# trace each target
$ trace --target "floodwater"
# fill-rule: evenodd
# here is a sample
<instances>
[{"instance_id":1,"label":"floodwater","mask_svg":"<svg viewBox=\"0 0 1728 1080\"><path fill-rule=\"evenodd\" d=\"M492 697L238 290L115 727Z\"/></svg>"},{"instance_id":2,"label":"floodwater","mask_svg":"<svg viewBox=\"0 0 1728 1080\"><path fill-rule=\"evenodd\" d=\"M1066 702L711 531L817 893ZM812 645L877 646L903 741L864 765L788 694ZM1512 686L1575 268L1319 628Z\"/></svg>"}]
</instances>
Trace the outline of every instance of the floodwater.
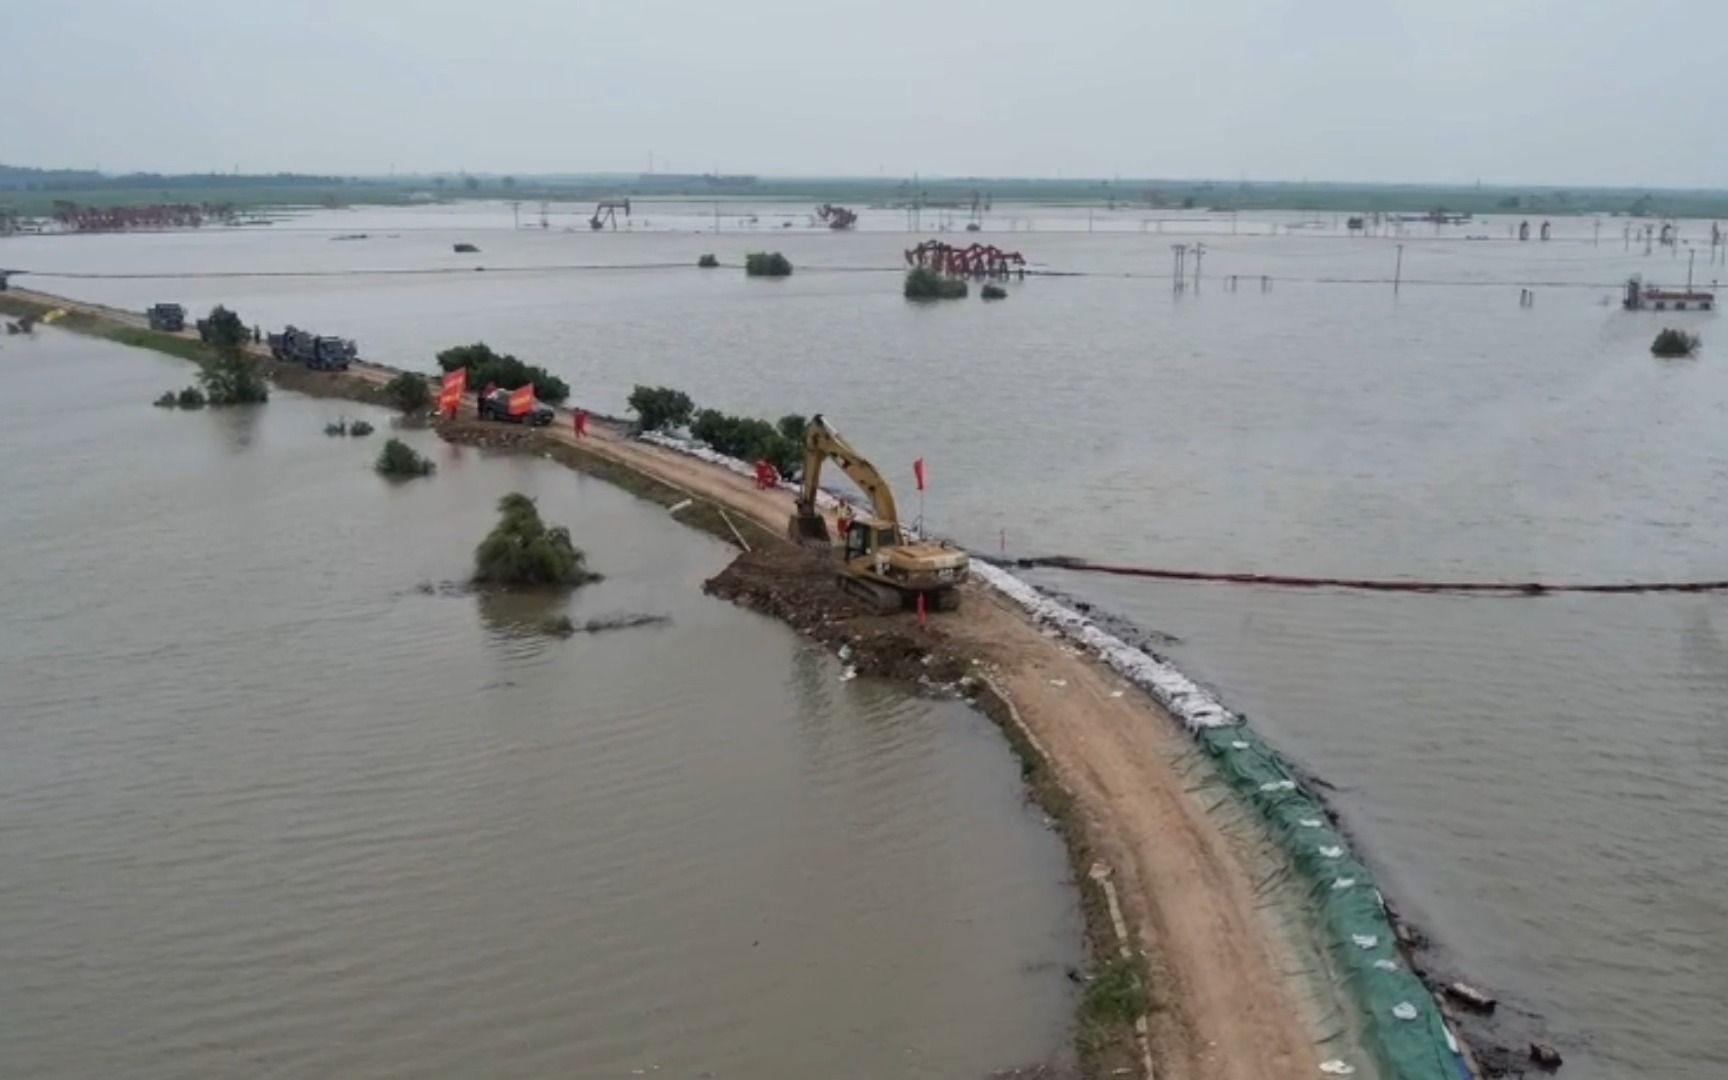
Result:
<instances>
[{"instance_id":1,"label":"floodwater","mask_svg":"<svg viewBox=\"0 0 1728 1080\"><path fill-rule=\"evenodd\" d=\"M1707 223L1680 222L1682 246L1646 255L1624 219L1557 219L1552 243L1508 240L1518 217L1352 238L1339 217L993 207L981 237L1070 276L1033 278L1000 303L907 304L898 294L902 250L917 241L900 212L868 211L861 231L837 235L807 225L808 207L724 206L716 235L710 205L637 205L631 231L591 233L578 215L555 210L550 229L513 229L510 208L484 205L306 214L266 229L127 237L19 238L0 243L0 263L42 271L215 277L25 278L23 283L134 308L159 300L231 304L250 320L355 336L368 357L427 369L437 348L479 339L565 374L586 406L619 413L634 382L676 385L707 405L764 415L822 411L907 490L914 457L929 461L928 525L984 550L1078 556L1151 566L1334 576L1575 580L1728 578L1728 501L1714 496L1728 474L1728 382L1717 316L1620 312L1618 286L1632 272L1667 286L1728 276L1711 258ZM1171 656L1338 789L1336 801L1393 893L1441 944L1447 963L1525 1012L1564 1049L1572 1077L1716 1077L1728 1073L1728 1037L1715 1015L1728 993L1728 737L1722 733L1728 654L1721 596L1486 598L1358 595L1175 585L1047 572L1036 577L1172 637ZM733 264L759 248L785 250L798 272L777 282L692 265L707 250ZM1693 362L1657 362L1646 349L1661 324L1701 330L1705 351ZM1172 292L1174 244L1204 245L1199 287Z\"/></svg>"},{"instance_id":2,"label":"floodwater","mask_svg":"<svg viewBox=\"0 0 1728 1080\"><path fill-rule=\"evenodd\" d=\"M189 381L183 363L45 329L32 341L0 338L0 367L16 407L0 430L0 596L0 1074L10 1077L967 1077L1063 1057L1074 1001L1063 968L1079 958L1079 919L1060 842L1024 800L1016 765L997 731L973 710L842 677L838 663L779 624L701 595L699 584L729 558L724 544L666 523L663 510L547 462L487 456L407 432L440 466L435 478L391 485L369 470L389 419L376 409L278 394L264 409L175 413L149 407L157 392ZM567 598L479 597L455 588L502 492L534 495L549 520L567 524L606 579ZM546 616L669 615L671 624L558 640L534 632ZM326 438L322 424L343 413L371 417L383 430L364 441Z\"/></svg>"}]
</instances>

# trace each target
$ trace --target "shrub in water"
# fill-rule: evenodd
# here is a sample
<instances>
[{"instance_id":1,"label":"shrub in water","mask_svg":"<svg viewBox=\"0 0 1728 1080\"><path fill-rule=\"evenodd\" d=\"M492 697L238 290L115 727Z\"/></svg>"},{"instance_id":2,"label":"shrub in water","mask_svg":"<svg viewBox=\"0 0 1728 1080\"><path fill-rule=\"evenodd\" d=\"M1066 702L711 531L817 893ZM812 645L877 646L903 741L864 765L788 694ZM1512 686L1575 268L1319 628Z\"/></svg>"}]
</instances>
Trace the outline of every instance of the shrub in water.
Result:
<instances>
[{"instance_id":1,"label":"shrub in water","mask_svg":"<svg viewBox=\"0 0 1728 1080\"><path fill-rule=\"evenodd\" d=\"M154 405L161 408L174 408L178 403L178 399L175 391L165 391L159 398L155 400Z\"/></svg>"},{"instance_id":2,"label":"shrub in water","mask_svg":"<svg viewBox=\"0 0 1728 1080\"><path fill-rule=\"evenodd\" d=\"M917 268L907 272L903 290L905 298L916 300L965 298L969 292L967 282L961 279L947 277L927 268Z\"/></svg>"},{"instance_id":3,"label":"shrub in water","mask_svg":"<svg viewBox=\"0 0 1728 1080\"><path fill-rule=\"evenodd\" d=\"M1702 343L1698 335L1671 328L1665 328L1658 333L1651 347L1652 355L1665 358L1680 358L1689 357L1696 353Z\"/></svg>"},{"instance_id":4,"label":"shrub in water","mask_svg":"<svg viewBox=\"0 0 1728 1080\"><path fill-rule=\"evenodd\" d=\"M468 372L467 380L469 388L477 390L491 384L506 389L515 389L532 382L537 399L548 404L557 404L569 398L569 386L565 381L540 367L529 365L508 354L497 354L483 342L446 349L436 355L441 371L450 372L465 368Z\"/></svg>"},{"instance_id":5,"label":"shrub in water","mask_svg":"<svg viewBox=\"0 0 1728 1080\"><path fill-rule=\"evenodd\" d=\"M992 283L987 283L981 287L981 298L984 300L997 300L1006 298L1007 292L1002 286Z\"/></svg>"},{"instance_id":6,"label":"shrub in water","mask_svg":"<svg viewBox=\"0 0 1728 1080\"><path fill-rule=\"evenodd\" d=\"M574 546L566 528L544 526L533 500L519 493L511 493L500 499L498 506L500 517L498 524L476 549L474 582L484 584L514 586L550 586L573 587L597 580L598 576L585 567L585 554Z\"/></svg>"},{"instance_id":7,"label":"shrub in water","mask_svg":"<svg viewBox=\"0 0 1728 1080\"><path fill-rule=\"evenodd\" d=\"M325 424L324 433L328 436L335 437L346 436L347 432L347 427L345 419L344 421L333 422Z\"/></svg>"},{"instance_id":8,"label":"shrub in water","mask_svg":"<svg viewBox=\"0 0 1728 1080\"><path fill-rule=\"evenodd\" d=\"M180 408L187 409L196 409L204 407L206 400L204 393L198 388L194 386L189 386L180 391L177 398L177 402Z\"/></svg>"},{"instance_id":9,"label":"shrub in water","mask_svg":"<svg viewBox=\"0 0 1728 1080\"><path fill-rule=\"evenodd\" d=\"M412 412L421 410L430 406L432 399L431 390L426 379L417 373L403 372L393 378L384 388L385 395L392 405L404 412Z\"/></svg>"},{"instance_id":10,"label":"shrub in water","mask_svg":"<svg viewBox=\"0 0 1728 1080\"><path fill-rule=\"evenodd\" d=\"M698 262L699 268L717 268L720 264L716 255L709 253L700 256Z\"/></svg>"},{"instance_id":11,"label":"shrub in water","mask_svg":"<svg viewBox=\"0 0 1728 1080\"><path fill-rule=\"evenodd\" d=\"M354 437L363 437L371 434L374 430L373 425L364 420L357 420L349 424L348 431L349 436Z\"/></svg>"},{"instance_id":12,"label":"shrub in water","mask_svg":"<svg viewBox=\"0 0 1728 1080\"><path fill-rule=\"evenodd\" d=\"M430 475L436 466L402 441L392 437L384 444L375 466L377 472L388 477L416 477Z\"/></svg>"},{"instance_id":13,"label":"shrub in water","mask_svg":"<svg viewBox=\"0 0 1728 1080\"><path fill-rule=\"evenodd\" d=\"M778 277L791 275L793 268L788 259L780 252L755 252L746 255L745 268L748 276L757 276Z\"/></svg>"}]
</instances>

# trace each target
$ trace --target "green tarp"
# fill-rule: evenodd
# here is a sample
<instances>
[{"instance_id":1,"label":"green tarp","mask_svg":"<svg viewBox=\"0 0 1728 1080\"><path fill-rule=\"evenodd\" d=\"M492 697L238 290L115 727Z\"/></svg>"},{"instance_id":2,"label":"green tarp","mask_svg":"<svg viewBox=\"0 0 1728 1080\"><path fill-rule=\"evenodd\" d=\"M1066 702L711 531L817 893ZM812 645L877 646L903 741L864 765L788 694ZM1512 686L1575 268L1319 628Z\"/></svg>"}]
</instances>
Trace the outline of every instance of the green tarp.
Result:
<instances>
[{"instance_id":1,"label":"green tarp","mask_svg":"<svg viewBox=\"0 0 1728 1080\"><path fill-rule=\"evenodd\" d=\"M1194 734L1234 791L1253 806L1278 839L1311 891L1327 946L1366 1022L1365 1040L1385 1080L1460 1080L1471 1075L1431 993L1403 961L1380 891L1368 869L1351 855L1346 840L1333 828L1323 808L1276 753L1246 726L1234 725L1201 729Z\"/></svg>"}]
</instances>

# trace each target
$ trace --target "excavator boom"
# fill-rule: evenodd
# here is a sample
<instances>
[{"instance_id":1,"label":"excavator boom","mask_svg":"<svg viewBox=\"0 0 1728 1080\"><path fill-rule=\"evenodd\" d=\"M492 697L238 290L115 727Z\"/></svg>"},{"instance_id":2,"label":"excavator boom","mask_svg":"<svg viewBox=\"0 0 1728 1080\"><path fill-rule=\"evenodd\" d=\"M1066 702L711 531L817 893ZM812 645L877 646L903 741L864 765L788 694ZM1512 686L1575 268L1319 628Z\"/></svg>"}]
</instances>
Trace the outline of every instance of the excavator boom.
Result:
<instances>
[{"instance_id":1,"label":"excavator boom","mask_svg":"<svg viewBox=\"0 0 1728 1080\"><path fill-rule=\"evenodd\" d=\"M816 501L822 468L826 460L832 458L853 482L870 498L873 516L884 526L898 529L899 523L895 501L889 486L878 470L852 448L818 413L806 427L806 449L801 493L798 501L799 513L816 513Z\"/></svg>"}]
</instances>

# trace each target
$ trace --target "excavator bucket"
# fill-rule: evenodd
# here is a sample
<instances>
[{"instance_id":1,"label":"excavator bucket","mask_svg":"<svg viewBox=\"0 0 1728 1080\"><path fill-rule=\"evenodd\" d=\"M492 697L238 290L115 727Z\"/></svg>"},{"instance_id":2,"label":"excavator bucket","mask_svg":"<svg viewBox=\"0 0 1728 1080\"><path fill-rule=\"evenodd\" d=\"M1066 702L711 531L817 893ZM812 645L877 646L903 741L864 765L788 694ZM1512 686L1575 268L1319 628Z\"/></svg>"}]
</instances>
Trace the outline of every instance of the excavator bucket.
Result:
<instances>
[{"instance_id":1,"label":"excavator bucket","mask_svg":"<svg viewBox=\"0 0 1728 1080\"><path fill-rule=\"evenodd\" d=\"M794 543L811 546L827 546L832 542L825 518L820 512L806 512L801 509L789 518L788 536Z\"/></svg>"}]
</instances>

